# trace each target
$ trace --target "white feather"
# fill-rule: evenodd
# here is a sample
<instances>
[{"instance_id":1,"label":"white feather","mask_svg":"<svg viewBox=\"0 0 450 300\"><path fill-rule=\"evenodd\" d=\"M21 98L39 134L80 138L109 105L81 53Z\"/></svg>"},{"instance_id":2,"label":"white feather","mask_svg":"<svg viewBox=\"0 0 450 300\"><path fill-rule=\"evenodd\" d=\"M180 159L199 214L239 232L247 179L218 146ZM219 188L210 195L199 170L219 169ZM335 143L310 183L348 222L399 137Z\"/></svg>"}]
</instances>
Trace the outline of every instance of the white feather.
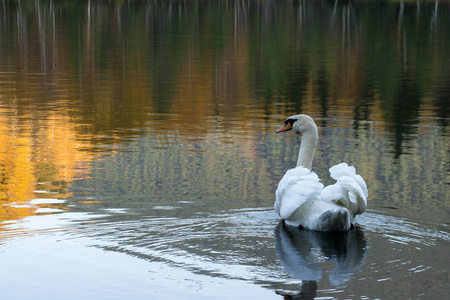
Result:
<instances>
[{"instance_id":1,"label":"white feather","mask_svg":"<svg viewBox=\"0 0 450 300\"><path fill-rule=\"evenodd\" d=\"M317 174L301 166L288 170L279 183L276 193L275 211L280 215L282 219L289 219L293 212L306 201L310 201L319 195L323 189L323 185L319 180Z\"/></svg>"}]
</instances>

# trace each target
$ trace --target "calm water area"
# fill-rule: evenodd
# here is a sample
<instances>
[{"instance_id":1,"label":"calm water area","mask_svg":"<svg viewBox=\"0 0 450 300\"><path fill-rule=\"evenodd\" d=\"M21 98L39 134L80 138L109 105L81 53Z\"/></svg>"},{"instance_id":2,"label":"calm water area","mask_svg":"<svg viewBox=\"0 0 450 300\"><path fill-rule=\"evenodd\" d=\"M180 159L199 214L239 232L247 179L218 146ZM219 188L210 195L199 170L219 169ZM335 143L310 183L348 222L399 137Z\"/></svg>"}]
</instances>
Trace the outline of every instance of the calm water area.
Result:
<instances>
[{"instance_id":1,"label":"calm water area","mask_svg":"<svg viewBox=\"0 0 450 300\"><path fill-rule=\"evenodd\" d=\"M313 1L297 0L71 1L1 1L0 8L0 299L433 299L447 299L450 292L450 229L450 1ZM356 219L356 229L342 233L324 233L286 228L273 210L276 186L286 171L296 165L300 136L294 133L275 134L287 116L303 112L314 118L320 130L313 168L325 184L331 184L328 168L343 161L355 166L369 186L368 210Z\"/></svg>"}]
</instances>

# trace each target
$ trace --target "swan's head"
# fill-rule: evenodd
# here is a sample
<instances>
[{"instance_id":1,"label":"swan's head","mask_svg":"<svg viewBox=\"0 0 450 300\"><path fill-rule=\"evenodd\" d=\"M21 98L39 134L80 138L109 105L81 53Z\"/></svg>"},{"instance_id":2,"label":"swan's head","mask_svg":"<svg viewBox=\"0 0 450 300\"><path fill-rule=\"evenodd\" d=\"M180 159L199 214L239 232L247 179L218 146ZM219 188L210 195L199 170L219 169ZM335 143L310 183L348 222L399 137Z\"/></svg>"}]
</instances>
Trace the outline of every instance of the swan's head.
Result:
<instances>
[{"instance_id":1,"label":"swan's head","mask_svg":"<svg viewBox=\"0 0 450 300\"><path fill-rule=\"evenodd\" d=\"M317 131L317 127L314 121L310 116L303 114L297 114L299 115L294 115L288 118L284 121L284 126L280 128L276 131L278 133L286 131L293 130L302 133L308 132L308 131L316 129Z\"/></svg>"}]
</instances>

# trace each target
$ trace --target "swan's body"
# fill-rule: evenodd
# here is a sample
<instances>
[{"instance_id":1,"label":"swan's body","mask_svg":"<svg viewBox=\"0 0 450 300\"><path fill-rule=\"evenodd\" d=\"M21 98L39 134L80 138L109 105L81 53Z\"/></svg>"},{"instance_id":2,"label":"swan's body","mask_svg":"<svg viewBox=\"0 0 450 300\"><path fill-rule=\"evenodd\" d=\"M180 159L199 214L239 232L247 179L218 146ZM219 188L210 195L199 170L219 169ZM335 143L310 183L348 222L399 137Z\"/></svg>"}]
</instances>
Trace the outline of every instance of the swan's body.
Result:
<instances>
[{"instance_id":1,"label":"swan's body","mask_svg":"<svg viewBox=\"0 0 450 300\"><path fill-rule=\"evenodd\" d=\"M368 192L366 184L362 177L356 173L355 168L344 163L339 164L330 168L331 177L335 179L336 183L325 188L316 174L312 170L312 163L318 138L317 126L311 117L304 115L296 115L286 119L285 125L276 132L292 130L302 133L302 140L296 169L289 169L279 183L276 194L275 210L287 225L322 231L348 230L354 226L355 215L364 213L367 203Z\"/></svg>"}]
</instances>

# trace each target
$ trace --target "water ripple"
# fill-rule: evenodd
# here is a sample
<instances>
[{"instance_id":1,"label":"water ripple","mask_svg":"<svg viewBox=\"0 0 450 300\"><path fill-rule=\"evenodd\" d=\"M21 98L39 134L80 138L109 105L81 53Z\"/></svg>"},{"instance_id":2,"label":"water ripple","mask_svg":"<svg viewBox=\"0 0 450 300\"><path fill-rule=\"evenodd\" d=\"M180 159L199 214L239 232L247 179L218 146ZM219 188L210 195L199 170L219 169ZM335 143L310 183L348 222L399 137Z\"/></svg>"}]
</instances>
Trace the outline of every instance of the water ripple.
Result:
<instances>
[{"instance_id":1,"label":"water ripple","mask_svg":"<svg viewBox=\"0 0 450 300\"><path fill-rule=\"evenodd\" d=\"M226 210L211 212L198 212L190 218L148 216L141 218L120 210L102 210L102 214L75 213L70 212L29 217L19 224L3 222L2 238L16 239L24 235L53 235L62 240L83 241L83 245L144 260L199 275L251 282L284 293L288 291L295 293L304 288L317 286L306 282L321 281L321 289L315 290L316 296L339 295L346 286L350 289L356 282L361 286L369 286L377 283L392 284L402 278L414 279L440 272L441 264L429 258L436 251L434 246L450 241L449 234L441 225L422 224L372 211L368 212L359 219L357 229L341 236L295 229L280 233L279 218L271 208ZM175 214L182 208L173 208Z\"/></svg>"}]
</instances>

